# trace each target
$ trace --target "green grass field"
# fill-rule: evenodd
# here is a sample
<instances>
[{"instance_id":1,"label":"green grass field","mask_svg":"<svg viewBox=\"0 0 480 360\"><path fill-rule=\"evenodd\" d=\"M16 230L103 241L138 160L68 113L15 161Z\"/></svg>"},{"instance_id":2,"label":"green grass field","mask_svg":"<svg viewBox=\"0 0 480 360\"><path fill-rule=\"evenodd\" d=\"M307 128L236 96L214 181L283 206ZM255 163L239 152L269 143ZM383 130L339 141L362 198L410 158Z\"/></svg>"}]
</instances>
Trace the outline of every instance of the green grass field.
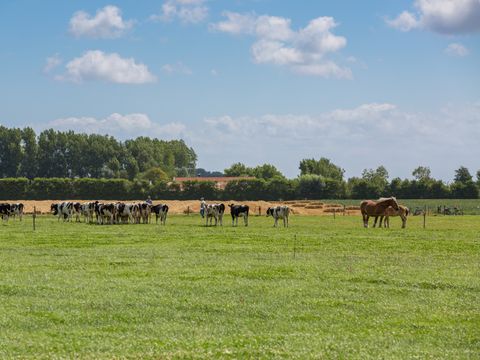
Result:
<instances>
[{"instance_id":1,"label":"green grass field","mask_svg":"<svg viewBox=\"0 0 480 360\"><path fill-rule=\"evenodd\" d=\"M363 229L360 217L291 217L291 227L274 229L271 218L251 217L251 227L232 228L226 215L224 228L204 228L198 216L171 216L166 227L151 225L128 225L106 226L60 223L52 217L38 217L36 233L32 232L30 216L23 223L11 221L0 227L0 358L79 358L83 359L144 358L298 358L471 359L480 357L480 217L427 217L427 229L422 229L421 217L410 218L406 229L400 229L400 219L392 219L392 229Z\"/></svg>"}]
</instances>

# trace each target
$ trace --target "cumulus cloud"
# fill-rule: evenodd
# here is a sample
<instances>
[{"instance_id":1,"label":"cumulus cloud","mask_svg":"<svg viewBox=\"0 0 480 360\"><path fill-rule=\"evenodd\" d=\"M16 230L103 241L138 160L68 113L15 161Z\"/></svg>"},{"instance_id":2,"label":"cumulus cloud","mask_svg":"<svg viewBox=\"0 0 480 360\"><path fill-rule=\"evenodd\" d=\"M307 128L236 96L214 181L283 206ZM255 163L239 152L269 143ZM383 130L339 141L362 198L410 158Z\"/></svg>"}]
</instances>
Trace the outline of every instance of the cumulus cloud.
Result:
<instances>
[{"instance_id":1,"label":"cumulus cloud","mask_svg":"<svg viewBox=\"0 0 480 360\"><path fill-rule=\"evenodd\" d=\"M449 46L445 49L445 53L446 53L451 56L464 57L468 55L469 54L469 50L464 46L462 44L456 43L452 43L448 45Z\"/></svg>"},{"instance_id":2,"label":"cumulus cloud","mask_svg":"<svg viewBox=\"0 0 480 360\"><path fill-rule=\"evenodd\" d=\"M53 56L49 57L47 57L46 62L43 69L44 73L46 74L50 73L53 69L57 68L62 62L62 60L59 54L54 54Z\"/></svg>"},{"instance_id":3,"label":"cumulus cloud","mask_svg":"<svg viewBox=\"0 0 480 360\"><path fill-rule=\"evenodd\" d=\"M139 136L153 136L161 138L178 138L182 136L186 129L184 124L175 122L163 124L154 122L145 114L139 113L122 115L118 113L114 113L104 118L98 119L94 117L72 117L56 119L48 123L48 126L60 130L71 130L84 133L93 133L114 135L124 139Z\"/></svg>"},{"instance_id":4,"label":"cumulus cloud","mask_svg":"<svg viewBox=\"0 0 480 360\"><path fill-rule=\"evenodd\" d=\"M117 38L123 35L127 31L133 27L134 22L131 20L126 21L122 17L121 9L113 5L109 5L96 11L95 17L83 11L76 12L70 20L70 24L69 29L72 34L77 37L104 38Z\"/></svg>"},{"instance_id":5,"label":"cumulus cloud","mask_svg":"<svg viewBox=\"0 0 480 360\"><path fill-rule=\"evenodd\" d=\"M170 75L175 74L190 75L192 74L192 70L187 66L181 62L178 62L174 64L166 64L162 66L162 71L165 73Z\"/></svg>"},{"instance_id":6,"label":"cumulus cloud","mask_svg":"<svg viewBox=\"0 0 480 360\"><path fill-rule=\"evenodd\" d=\"M203 124L189 140L198 151L200 159L208 158L208 168L224 168L236 161L253 164L269 161L277 164L291 176L296 175L299 158L328 156L351 171L351 175L359 175L363 168L370 167L374 164L383 164L395 169L398 175L406 176L420 163L426 162L439 171L444 178L451 178L454 169L458 167L458 158L468 164L477 164L480 153L477 142L480 135L480 102L472 104L449 105L437 111L425 113L406 111L391 103L368 103L349 109L338 109L314 115L304 114L268 114L257 116L240 116L236 117L228 115L203 119ZM238 155L238 148L246 148L250 151ZM222 146L222 156L218 156L218 147ZM213 143L209 140L213 138L217 140Z\"/></svg>"},{"instance_id":7,"label":"cumulus cloud","mask_svg":"<svg viewBox=\"0 0 480 360\"><path fill-rule=\"evenodd\" d=\"M404 32L407 32L420 26L420 22L415 16L415 15L407 11L404 11L394 19L390 20L391 19L386 19L387 24L392 27Z\"/></svg>"},{"instance_id":8,"label":"cumulus cloud","mask_svg":"<svg viewBox=\"0 0 480 360\"><path fill-rule=\"evenodd\" d=\"M116 53L112 53L108 54L98 50L91 50L86 52L81 56L72 60L66 64L66 73L57 77L57 79L76 82L93 81L101 81L124 84L137 84L148 83L156 81L156 77L150 73L147 66L140 63L136 63L133 58L123 58Z\"/></svg>"},{"instance_id":9,"label":"cumulus cloud","mask_svg":"<svg viewBox=\"0 0 480 360\"><path fill-rule=\"evenodd\" d=\"M351 78L352 74L349 68L340 66L332 60L327 58L328 54L338 52L347 45L346 37L336 35L332 32L338 25L332 17L321 17L314 19L305 27L298 30L292 30L291 20L287 18L265 15L259 16L250 13L242 14L231 12L224 12L226 20L210 25L211 30L237 35L244 34L255 37L255 41L251 47L251 54L254 62L261 64L271 64L289 67L294 73L324 77Z\"/></svg>"},{"instance_id":10,"label":"cumulus cloud","mask_svg":"<svg viewBox=\"0 0 480 360\"><path fill-rule=\"evenodd\" d=\"M162 13L150 16L150 19L154 21L164 21L166 22L178 19L183 23L189 23L193 24L203 22L208 16L208 8L205 4L205 0L166 0L162 6L161 12Z\"/></svg>"},{"instance_id":11,"label":"cumulus cloud","mask_svg":"<svg viewBox=\"0 0 480 360\"><path fill-rule=\"evenodd\" d=\"M424 28L438 33L452 35L466 33L472 33L480 31L480 0L415 0L414 5L415 13L404 11L394 20L386 19L387 24L403 31L408 31L417 28Z\"/></svg>"}]
</instances>

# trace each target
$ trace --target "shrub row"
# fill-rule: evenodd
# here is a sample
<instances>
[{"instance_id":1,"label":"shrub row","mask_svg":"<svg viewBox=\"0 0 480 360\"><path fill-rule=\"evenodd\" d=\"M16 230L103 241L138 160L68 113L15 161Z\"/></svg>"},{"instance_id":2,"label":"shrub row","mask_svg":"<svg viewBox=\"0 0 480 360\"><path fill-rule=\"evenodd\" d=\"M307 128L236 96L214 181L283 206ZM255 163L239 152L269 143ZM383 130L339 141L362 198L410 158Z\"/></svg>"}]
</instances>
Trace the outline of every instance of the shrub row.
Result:
<instances>
[{"instance_id":1,"label":"shrub row","mask_svg":"<svg viewBox=\"0 0 480 360\"><path fill-rule=\"evenodd\" d=\"M207 181L195 181L185 182L181 185L177 183L158 182L154 183L145 180L105 179L80 178L76 179L64 178L36 178L32 180L25 178L12 178L0 179L0 200L12 199L27 200L72 199L85 199L124 200L142 199L150 196L155 199L167 199L192 200L204 197L209 200L224 199L249 200L282 200L305 199L351 199L374 198L381 196L395 195L400 198L478 198L478 187L473 183L462 184L457 182L449 186L444 185L439 182L429 186L424 187L421 182L393 182L382 189L377 189L373 187L366 181L360 179L356 182L327 179L314 175L308 175L293 179L288 179L277 177L269 180L257 179L242 180L229 182L224 190L217 189L215 183Z\"/></svg>"}]
</instances>

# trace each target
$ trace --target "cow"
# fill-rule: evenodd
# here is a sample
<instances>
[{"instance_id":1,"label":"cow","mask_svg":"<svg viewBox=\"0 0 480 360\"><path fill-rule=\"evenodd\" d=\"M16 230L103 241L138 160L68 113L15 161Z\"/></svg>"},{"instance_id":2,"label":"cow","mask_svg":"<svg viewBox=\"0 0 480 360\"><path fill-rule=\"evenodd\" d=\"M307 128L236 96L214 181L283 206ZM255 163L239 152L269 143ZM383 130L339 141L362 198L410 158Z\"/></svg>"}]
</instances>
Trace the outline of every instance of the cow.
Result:
<instances>
[{"instance_id":1,"label":"cow","mask_svg":"<svg viewBox=\"0 0 480 360\"><path fill-rule=\"evenodd\" d=\"M266 217L271 216L273 217L275 221L274 223L274 227L277 227L278 223L278 219L283 219L284 227L288 227L289 226L288 222L288 218L290 213L290 210L288 206L277 206L273 207L269 207L267 210L266 214L267 213Z\"/></svg>"},{"instance_id":2,"label":"cow","mask_svg":"<svg viewBox=\"0 0 480 360\"><path fill-rule=\"evenodd\" d=\"M157 225L158 224L158 220L160 217L160 224L165 225L168 212L169 208L168 205L164 204L160 204L152 207L151 210L154 214L155 212L156 220Z\"/></svg>"},{"instance_id":3,"label":"cow","mask_svg":"<svg viewBox=\"0 0 480 360\"><path fill-rule=\"evenodd\" d=\"M58 216L58 222L62 217L64 222L66 221L70 221L73 213L74 211L74 206L72 202L63 202L59 203L52 203L51 206L51 210L53 214L53 215Z\"/></svg>"},{"instance_id":4,"label":"cow","mask_svg":"<svg viewBox=\"0 0 480 360\"><path fill-rule=\"evenodd\" d=\"M96 202L89 202L83 203L80 207L80 213L84 216L85 222L92 223L94 222L95 208L96 203L98 203L98 201Z\"/></svg>"},{"instance_id":5,"label":"cow","mask_svg":"<svg viewBox=\"0 0 480 360\"><path fill-rule=\"evenodd\" d=\"M231 204L229 205L230 209L232 218L232 226L238 226L238 219L239 217L243 217L245 226L248 226L249 206L247 205L239 205Z\"/></svg>"},{"instance_id":6,"label":"cow","mask_svg":"<svg viewBox=\"0 0 480 360\"><path fill-rule=\"evenodd\" d=\"M76 222L81 222L80 216L81 214L81 204L78 202L73 202L72 205L72 217L74 214Z\"/></svg>"},{"instance_id":7,"label":"cow","mask_svg":"<svg viewBox=\"0 0 480 360\"><path fill-rule=\"evenodd\" d=\"M119 202L115 204L116 208L116 223L130 223L128 222L134 223L136 222L137 214L139 210L138 205L134 204L131 204L127 203L127 204Z\"/></svg>"},{"instance_id":8,"label":"cow","mask_svg":"<svg viewBox=\"0 0 480 360\"><path fill-rule=\"evenodd\" d=\"M223 225L223 217L225 209L225 205L223 204L207 204L205 208L206 226L208 226L210 219L210 225L212 225L213 218L215 221L215 226L217 226L218 221L222 227Z\"/></svg>"},{"instance_id":9,"label":"cow","mask_svg":"<svg viewBox=\"0 0 480 360\"><path fill-rule=\"evenodd\" d=\"M11 212L11 205L7 203L0 203L0 214L3 220L4 221L8 221L9 216Z\"/></svg>"},{"instance_id":10,"label":"cow","mask_svg":"<svg viewBox=\"0 0 480 360\"><path fill-rule=\"evenodd\" d=\"M97 203L95 207L95 211L97 216L97 221L98 223L104 225L102 224L108 223L113 224L114 222L116 210L115 205L116 204L111 203L107 204L103 203Z\"/></svg>"},{"instance_id":11,"label":"cow","mask_svg":"<svg viewBox=\"0 0 480 360\"><path fill-rule=\"evenodd\" d=\"M14 217L15 218L18 214L20 221L22 221L24 209L24 204L20 203L16 203L14 204L10 204L10 215Z\"/></svg>"},{"instance_id":12,"label":"cow","mask_svg":"<svg viewBox=\"0 0 480 360\"><path fill-rule=\"evenodd\" d=\"M137 222L140 222L140 218L144 224L148 224L151 212L151 206L149 203L145 202L138 204L140 215L139 221Z\"/></svg>"},{"instance_id":13,"label":"cow","mask_svg":"<svg viewBox=\"0 0 480 360\"><path fill-rule=\"evenodd\" d=\"M407 206L399 205L399 208L400 209L396 210L391 206L386 209L384 213L384 227L389 228L389 218L392 217L396 216L400 216L400 217L402 221L402 228L406 227L407 218L409 214L409 210ZM380 227L382 223L382 219L380 219Z\"/></svg>"}]
</instances>

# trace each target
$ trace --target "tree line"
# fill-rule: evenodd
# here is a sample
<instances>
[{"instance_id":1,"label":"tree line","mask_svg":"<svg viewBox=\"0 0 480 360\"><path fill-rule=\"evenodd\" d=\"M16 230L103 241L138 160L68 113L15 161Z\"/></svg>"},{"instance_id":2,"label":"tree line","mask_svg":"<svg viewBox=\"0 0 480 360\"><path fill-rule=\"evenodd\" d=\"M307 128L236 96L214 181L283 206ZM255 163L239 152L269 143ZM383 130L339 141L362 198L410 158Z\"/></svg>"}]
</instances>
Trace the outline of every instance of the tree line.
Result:
<instances>
[{"instance_id":1,"label":"tree line","mask_svg":"<svg viewBox=\"0 0 480 360\"><path fill-rule=\"evenodd\" d=\"M439 180L432 179L424 172L413 180L396 178L388 182L388 173L384 167L364 171L361 177L350 178L346 182L342 177L329 178L313 173L305 173L294 179L287 179L282 175L268 176L266 169L271 169L271 165L263 167L265 177L237 180L229 182L224 189L218 189L215 182L197 180L180 183L161 179L154 181L142 179L129 180L125 179L61 178L36 178L32 180L25 178L10 178L0 179L0 200L15 199L23 200L68 199L138 200L150 196L155 199L165 199L190 200L204 197L209 200L223 200L227 199L244 200L265 200L324 199L374 199L379 197L393 195L405 199L433 199L462 198L475 199L479 197L480 175L476 182L465 167L457 169L454 182L448 185Z\"/></svg>"},{"instance_id":2,"label":"tree line","mask_svg":"<svg viewBox=\"0 0 480 360\"><path fill-rule=\"evenodd\" d=\"M21 129L0 126L0 178L9 178L24 177L29 179L40 178L88 178L127 179L131 180L157 176L166 179L176 176L187 176L194 173L197 157L193 149L187 146L183 140L166 141L147 137L140 137L122 142L111 136L94 134L79 134L72 131L62 132L51 129L43 131L37 136L34 130L28 127Z\"/></svg>"}]
</instances>

